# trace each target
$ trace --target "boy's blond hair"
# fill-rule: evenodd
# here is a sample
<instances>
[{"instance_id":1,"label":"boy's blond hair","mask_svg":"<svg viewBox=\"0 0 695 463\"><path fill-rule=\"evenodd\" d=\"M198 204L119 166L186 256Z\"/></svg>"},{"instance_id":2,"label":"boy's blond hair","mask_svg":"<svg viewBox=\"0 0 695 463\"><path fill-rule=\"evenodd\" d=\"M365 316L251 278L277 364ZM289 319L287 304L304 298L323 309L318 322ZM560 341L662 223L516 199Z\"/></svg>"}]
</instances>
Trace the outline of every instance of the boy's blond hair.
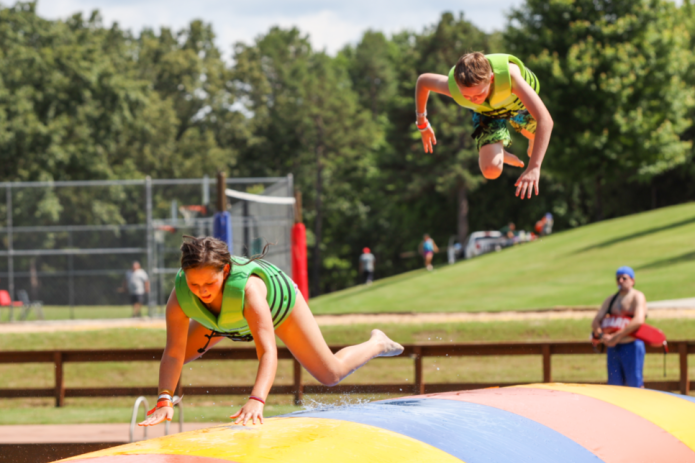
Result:
<instances>
[{"instance_id":1,"label":"boy's blond hair","mask_svg":"<svg viewBox=\"0 0 695 463\"><path fill-rule=\"evenodd\" d=\"M458 84L464 87L472 87L480 84L489 82L492 70L489 62L483 53L479 52L473 52L461 56L455 65L454 74L455 79Z\"/></svg>"}]
</instances>

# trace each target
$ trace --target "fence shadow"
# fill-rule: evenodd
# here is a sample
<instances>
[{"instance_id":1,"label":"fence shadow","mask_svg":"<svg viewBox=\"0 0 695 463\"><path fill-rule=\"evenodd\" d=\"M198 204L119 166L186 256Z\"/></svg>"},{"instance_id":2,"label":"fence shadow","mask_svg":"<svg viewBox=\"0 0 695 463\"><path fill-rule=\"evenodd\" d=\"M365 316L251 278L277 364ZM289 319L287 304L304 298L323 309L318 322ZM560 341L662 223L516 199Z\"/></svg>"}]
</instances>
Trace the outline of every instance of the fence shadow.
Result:
<instances>
[{"instance_id":1,"label":"fence shadow","mask_svg":"<svg viewBox=\"0 0 695 463\"><path fill-rule=\"evenodd\" d=\"M657 269L681 263L683 263L695 260L695 252L689 252L682 255L664 259L657 260L635 268L638 270Z\"/></svg>"},{"instance_id":2,"label":"fence shadow","mask_svg":"<svg viewBox=\"0 0 695 463\"><path fill-rule=\"evenodd\" d=\"M588 246L576 251L575 254L576 254L592 250L604 248L616 244L646 236L664 231L684 226L695 223L695 217L691 217L691 218L677 222L644 230L614 238L603 242Z\"/></svg>"}]
</instances>

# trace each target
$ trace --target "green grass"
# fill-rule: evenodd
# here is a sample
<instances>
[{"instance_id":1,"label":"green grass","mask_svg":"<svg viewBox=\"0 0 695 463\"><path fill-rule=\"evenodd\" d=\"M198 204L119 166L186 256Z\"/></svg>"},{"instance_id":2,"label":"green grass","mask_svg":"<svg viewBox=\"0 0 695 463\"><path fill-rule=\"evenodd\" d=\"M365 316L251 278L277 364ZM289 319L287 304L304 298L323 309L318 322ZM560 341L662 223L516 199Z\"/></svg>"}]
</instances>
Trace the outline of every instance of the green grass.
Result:
<instances>
[{"instance_id":1,"label":"green grass","mask_svg":"<svg viewBox=\"0 0 695 463\"><path fill-rule=\"evenodd\" d=\"M72 308L68 306L54 306L48 305L43 307L44 316L46 320L62 320L79 319L83 320L90 319L103 319L130 318L132 315L132 307L127 305L119 306L76 306ZM0 321L9 321L9 310L4 308L0 312ZM38 320L36 312L33 309L27 318L28 321ZM15 309L14 314L14 319L18 321L22 310ZM160 308L154 308L154 315L161 315ZM143 307L142 312L145 315L149 314L147 307Z\"/></svg>"},{"instance_id":2,"label":"green grass","mask_svg":"<svg viewBox=\"0 0 695 463\"><path fill-rule=\"evenodd\" d=\"M637 288L644 292L649 300L675 299L693 296L692 277L695 271L695 205L690 203L602 222L563 232L529 243L452 265L439 267L433 272L415 271L379 281L368 287L361 286L315 298L309 302L315 314L397 312L439 312L516 310L548 308L559 306L597 306L610 294L615 291L614 272L621 265L631 265L637 273Z\"/></svg>"},{"instance_id":3,"label":"green grass","mask_svg":"<svg viewBox=\"0 0 695 463\"><path fill-rule=\"evenodd\" d=\"M376 325L401 343L437 343L482 341L497 342L556 340L587 340L590 318L575 320L546 320L410 325ZM124 423L129 421L134 397L113 398L66 398L66 408L55 409L51 398L29 399L0 399L0 424L83 423ZM505 357L426 358L424 362L425 382L533 382L542 380L540 356ZM116 331L69 332L33 334L5 334L0 337L0 350L57 349L107 349L141 347L164 348L165 330L121 329ZM67 387L156 386L158 362L69 363L65 365L65 379ZM247 385L253 383L257 367L256 361L199 361L186 365L183 374L184 385ZM601 355L553 356L553 380L566 382L605 381L605 357ZM346 379L344 384L406 383L413 381L413 363L411 359L375 359ZM237 396L187 396L185 406L186 421L223 422L245 398ZM52 387L54 379L52 364L0 364L0 388ZM352 344L366 340L372 325L323 326L322 331L329 344ZM666 320L651 320L673 340L691 338L695 330L695 320ZM327 395L306 397L308 403L340 403L387 398L389 395ZM286 413L295 409L290 395L269 397L267 415ZM648 355L645 370L646 380L662 380L662 355ZM292 363L281 359L275 384L292 384ZM678 380L678 356L672 355L667 358L667 380ZM695 356L691 356L691 375L695 375ZM307 384L316 384L306 372L304 378ZM219 347L239 345L224 340Z\"/></svg>"}]
</instances>

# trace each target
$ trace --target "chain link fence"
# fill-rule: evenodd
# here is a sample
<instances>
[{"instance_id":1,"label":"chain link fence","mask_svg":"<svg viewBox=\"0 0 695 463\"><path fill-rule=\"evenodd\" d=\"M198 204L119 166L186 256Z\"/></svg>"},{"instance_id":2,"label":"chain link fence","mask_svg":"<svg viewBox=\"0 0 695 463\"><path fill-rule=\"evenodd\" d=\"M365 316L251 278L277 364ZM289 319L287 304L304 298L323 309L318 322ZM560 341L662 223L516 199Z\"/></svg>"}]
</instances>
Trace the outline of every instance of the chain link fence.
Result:
<instances>
[{"instance_id":1,"label":"chain link fence","mask_svg":"<svg viewBox=\"0 0 695 463\"><path fill-rule=\"evenodd\" d=\"M14 301L23 292L31 301L42 301L47 318L51 318L51 307L69 308L69 318L79 318L80 308L92 307L90 319L105 313L107 306L128 306L129 298L124 282L126 273L135 261L139 261L150 277L150 292L147 303L150 316L159 313L173 287L174 276L179 267L179 248L183 234L198 236L212 234L214 208L209 198L215 197L216 181L206 177L198 179L32 182L0 183L6 199L0 203L0 290L7 290ZM291 276L290 238L293 221L292 204L266 204L231 198L226 209L232 214L233 255L249 255L260 252L266 242L274 243L266 257ZM261 178L231 178L226 180L226 188L264 196L293 197L292 175L285 177ZM122 316L130 314L127 310L121 310Z\"/></svg>"}]
</instances>

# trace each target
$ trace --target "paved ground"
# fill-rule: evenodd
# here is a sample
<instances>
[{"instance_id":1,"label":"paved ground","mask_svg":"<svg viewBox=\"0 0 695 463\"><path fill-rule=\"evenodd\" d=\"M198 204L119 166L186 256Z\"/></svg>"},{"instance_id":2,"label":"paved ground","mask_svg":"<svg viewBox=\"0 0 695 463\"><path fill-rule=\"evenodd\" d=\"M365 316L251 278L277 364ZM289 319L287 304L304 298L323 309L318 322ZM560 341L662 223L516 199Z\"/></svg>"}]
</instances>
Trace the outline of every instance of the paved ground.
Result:
<instances>
[{"instance_id":1,"label":"paved ground","mask_svg":"<svg viewBox=\"0 0 695 463\"><path fill-rule=\"evenodd\" d=\"M316 315L319 326L359 324L385 324L389 323L404 324L499 321L557 319L577 319L594 317L597 307L563 307L558 308L530 311L439 313L401 313L326 315ZM0 324L0 333L31 333L65 331L81 331L130 327L150 329L165 329L165 319L144 317L140 319L117 319L69 320L17 322ZM652 302L648 303L650 318L695 318L695 298Z\"/></svg>"},{"instance_id":2,"label":"paved ground","mask_svg":"<svg viewBox=\"0 0 695 463\"><path fill-rule=\"evenodd\" d=\"M70 424L66 425L6 425L0 426L0 444L7 443L15 444L62 443L116 442L130 442L129 434L130 428L129 424ZM190 431L219 425L221 423L185 423L183 431ZM157 426L148 428L148 438L164 436L164 425ZM143 439L143 428L136 427L134 439L139 440ZM179 429L178 423L170 423L170 434L178 433Z\"/></svg>"}]
</instances>

